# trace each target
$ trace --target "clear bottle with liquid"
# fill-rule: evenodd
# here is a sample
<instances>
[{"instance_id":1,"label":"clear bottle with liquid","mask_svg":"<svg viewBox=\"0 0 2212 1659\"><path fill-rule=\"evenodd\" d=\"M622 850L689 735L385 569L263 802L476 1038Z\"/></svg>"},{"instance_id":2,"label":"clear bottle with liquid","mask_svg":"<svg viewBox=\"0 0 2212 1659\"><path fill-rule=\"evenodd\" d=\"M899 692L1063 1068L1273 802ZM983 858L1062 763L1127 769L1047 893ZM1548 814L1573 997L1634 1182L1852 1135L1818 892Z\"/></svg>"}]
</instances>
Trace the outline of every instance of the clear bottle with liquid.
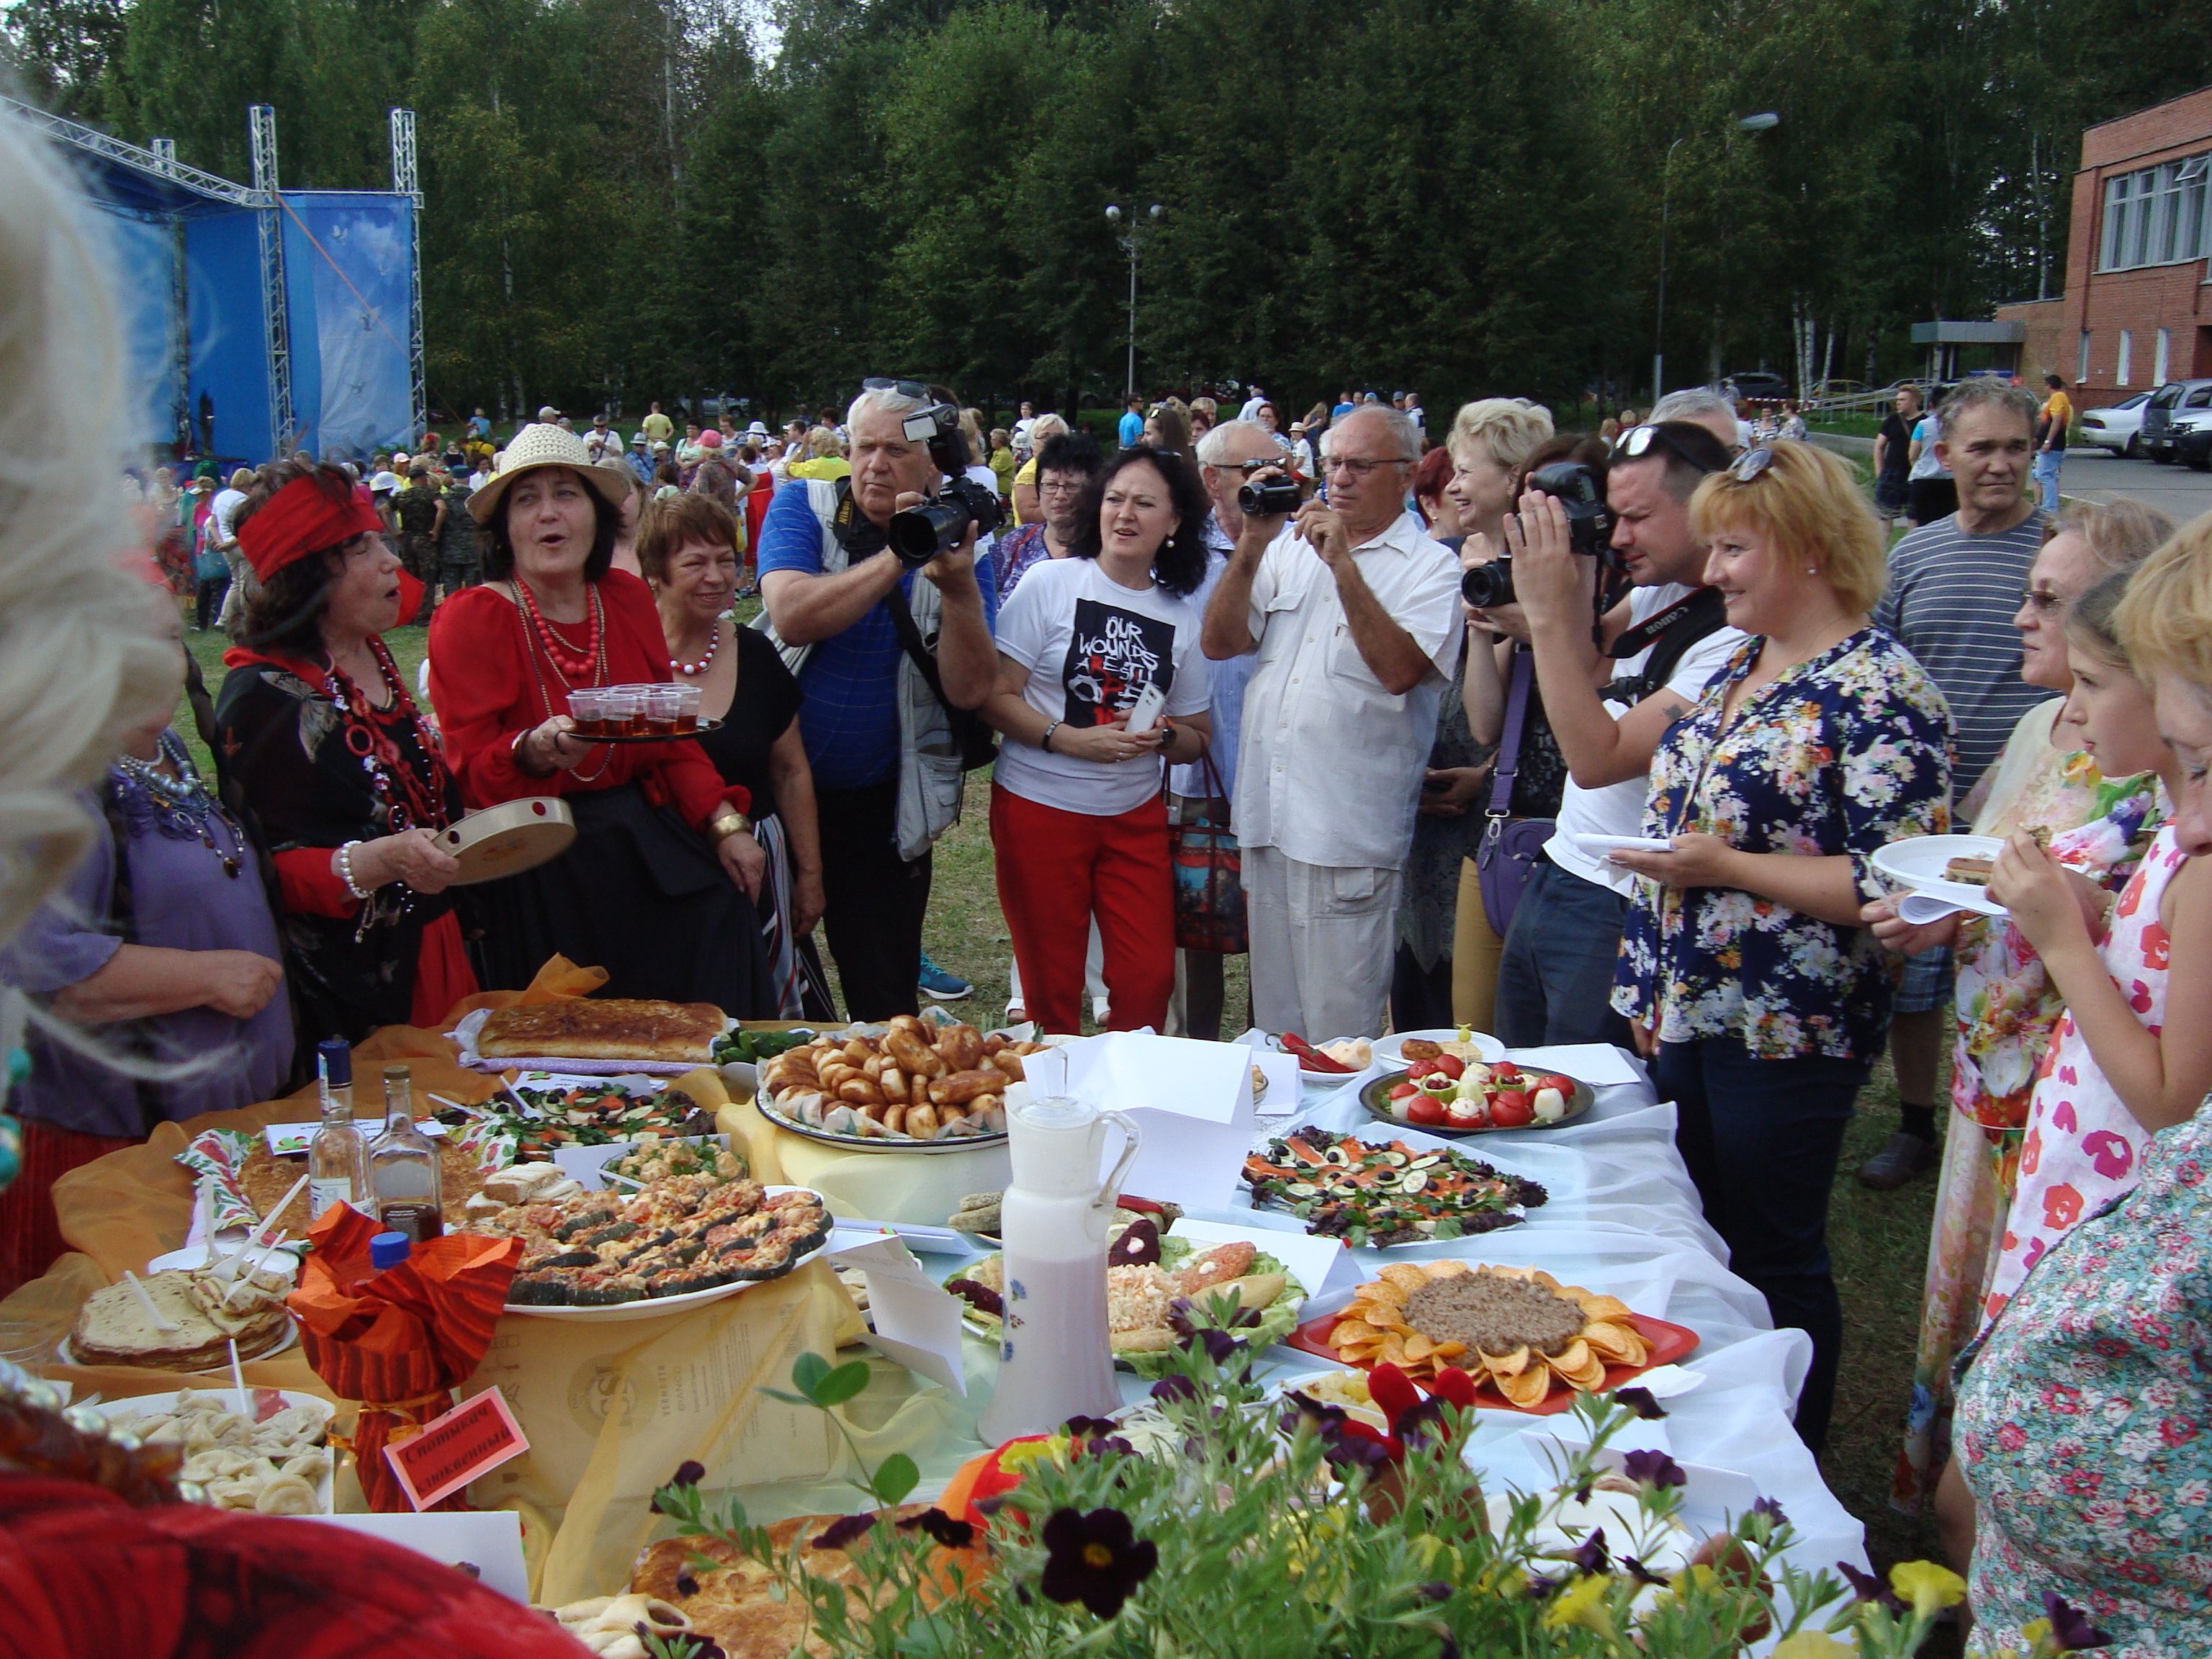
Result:
<instances>
[{"instance_id":1,"label":"clear bottle with liquid","mask_svg":"<svg viewBox=\"0 0 2212 1659\"><path fill-rule=\"evenodd\" d=\"M367 1139L355 1122L350 1048L343 1039L329 1039L317 1045L318 1081L321 1121L308 1146L310 1208L318 1218L333 1204L343 1203L366 1213L370 1206Z\"/></svg>"},{"instance_id":2,"label":"clear bottle with liquid","mask_svg":"<svg viewBox=\"0 0 2212 1659\"><path fill-rule=\"evenodd\" d=\"M442 1234L441 1159L436 1144L415 1127L411 1106L411 1078L408 1066L393 1065L383 1072L386 1107L385 1127L368 1147L369 1173L376 1218L387 1230L404 1233L416 1244Z\"/></svg>"}]
</instances>

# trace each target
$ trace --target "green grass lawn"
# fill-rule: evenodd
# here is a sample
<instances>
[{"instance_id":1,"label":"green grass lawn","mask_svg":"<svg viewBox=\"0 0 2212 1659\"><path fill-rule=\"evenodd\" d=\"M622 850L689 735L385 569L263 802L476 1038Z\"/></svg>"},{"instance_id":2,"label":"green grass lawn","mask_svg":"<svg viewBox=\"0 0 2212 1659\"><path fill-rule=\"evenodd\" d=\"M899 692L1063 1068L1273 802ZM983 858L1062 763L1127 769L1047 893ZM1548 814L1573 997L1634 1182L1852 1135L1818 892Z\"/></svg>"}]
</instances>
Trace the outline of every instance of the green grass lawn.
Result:
<instances>
[{"instance_id":1,"label":"green grass lawn","mask_svg":"<svg viewBox=\"0 0 2212 1659\"><path fill-rule=\"evenodd\" d=\"M1902 1417L1909 1392L1933 1190L1932 1177L1893 1194L1874 1194L1856 1185L1850 1174L1895 1127L1895 1088L1886 1061L1877 1071L1846 1141L1842 1169L1831 1206L1831 1242L1846 1320L1846 1346L1825 1473L1841 1501L1868 1527L1869 1548L1877 1565L1936 1553L1932 1523L1895 1515L1887 1503ZM987 822L987 779L975 776L963 817L938 845L926 943L937 963L975 982L975 994L958 1008L986 1027L995 1020L1007 997L1010 944L996 898ZM410 626L386 637L410 683L425 649L424 629ZM188 645L215 689L220 685L224 636L189 632ZM1244 960L1231 963L1228 1005L1232 1024L1246 1006ZM182 708L177 723L203 767L209 762Z\"/></svg>"}]
</instances>

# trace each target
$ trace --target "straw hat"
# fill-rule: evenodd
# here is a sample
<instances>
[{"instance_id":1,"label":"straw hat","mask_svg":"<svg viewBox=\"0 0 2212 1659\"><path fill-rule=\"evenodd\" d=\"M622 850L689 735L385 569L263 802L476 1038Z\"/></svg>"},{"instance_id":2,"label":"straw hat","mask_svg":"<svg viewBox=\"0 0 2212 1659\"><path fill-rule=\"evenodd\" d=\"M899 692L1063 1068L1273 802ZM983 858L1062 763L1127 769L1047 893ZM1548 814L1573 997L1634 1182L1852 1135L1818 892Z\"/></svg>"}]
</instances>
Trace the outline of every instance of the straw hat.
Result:
<instances>
[{"instance_id":1,"label":"straw hat","mask_svg":"<svg viewBox=\"0 0 2212 1659\"><path fill-rule=\"evenodd\" d=\"M501 509L509 486L523 472L550 467L566 467L574 471L610 505L620 507L629 491L611 471L593 463L580 437L551 424L534 423L520 428L497 458L492 477L470 496L467 505L471 516L482 525Z\"/></svg>"}]
</instances>

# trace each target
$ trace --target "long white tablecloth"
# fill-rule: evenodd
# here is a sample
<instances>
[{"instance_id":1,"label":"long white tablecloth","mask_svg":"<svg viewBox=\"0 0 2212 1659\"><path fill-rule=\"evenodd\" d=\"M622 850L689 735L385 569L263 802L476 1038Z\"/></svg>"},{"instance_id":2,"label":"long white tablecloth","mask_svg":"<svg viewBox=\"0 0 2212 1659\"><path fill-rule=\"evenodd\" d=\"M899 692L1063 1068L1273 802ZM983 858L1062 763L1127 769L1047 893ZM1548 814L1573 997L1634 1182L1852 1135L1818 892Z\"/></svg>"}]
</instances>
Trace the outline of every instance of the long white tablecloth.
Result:
<instances>
[{"instance_id":1,"label":"long white tablecloth","mask_svg":"<svg viewBox=\"0 0 2212 1659\"><path fill-rule=\"evenodd\" d=\"M1678 1461L1736 1473L1784 1508L1800 1534L1790 1557L1807 1568L1866 1565L1863 1528L1826 1487L1813 1456L1791 1427L1790 1408L1810 1360L1810 1340L1796 1330L1775 1331L1762 1296L1727 1267L1725 1247L1705 1219L1673 1140L1674 1115L1637 1069L1638 1081L1601 1087L1588 1114L1558 1128L1478 1136L1450 1144L1545 1185L1551 1196L1518 1226L1436 1245L1348 1252L1348 1269L1304 1310L1308 1318L1343 1305L1350 1287L1389 1261L1443 1256L1544 1268L1565 1282L1616 1296L1639 1312L1694 1329L1700 1346L1680 1364L1703 1381L1665 1401L1664 1444ZM884 1389L870 1392L897 1418L910 1448L916 1413L939 1413L942 1431L918 1456L925 1479L917 1498L932 1498L959 1463L982 1449L973 1426L989 1397L998 1364L994 1345L972 1339L964 1345L966 1398L930 1387L914 1398L909 1375L878 1358ZM1488 1489L1545 1490L1553 1485L1542 1444L1528 1438L1564 1419L1484 1410L1467 1450ZM1301 1126L1419 1135L1376 1122L1358 1103L1358 1082L1323 1095L1311 1091L1297 1112L1262 1119L1259 1141ZM790 1484L740 1490L754 1517L851 1506L851 1490ZM1195 1212L1200 1218L1292 1233L1303 1231L1296 1218L1251 1207L1241 1196L1233 1210ZM1328 1362L1284 1346L1262 1355L1257 1374L1286 1378L1328 1368ZM1146 1398L1148 1384L1125 1373L1123 1395L1130 1404ZM924 1266L941 1277L952 1272L957 1258L932 1255ZM1692 1523L1721 1519L1692 1511ZM855 1406L865 1424L866 1396Z\"/></svg>"}]
</instances>

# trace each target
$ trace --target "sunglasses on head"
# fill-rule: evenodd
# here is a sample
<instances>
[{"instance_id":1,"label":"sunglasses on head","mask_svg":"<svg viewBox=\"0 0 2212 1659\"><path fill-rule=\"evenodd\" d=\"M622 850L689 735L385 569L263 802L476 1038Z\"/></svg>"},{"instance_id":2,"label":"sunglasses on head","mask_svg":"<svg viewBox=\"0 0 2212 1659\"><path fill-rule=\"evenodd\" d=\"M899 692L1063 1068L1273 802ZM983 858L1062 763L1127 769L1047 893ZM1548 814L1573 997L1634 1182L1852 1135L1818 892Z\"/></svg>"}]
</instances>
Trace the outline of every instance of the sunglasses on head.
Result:
<instances>
[{"instance_id":1,"label":"sunglasses on head","mask_svg":"<svg viewBox=\"0 0 2212 1659\"><path fill-rule=\"evenodd\" d=\"M926 384L911 380L881 377L865 378L862 383L864 391L875 392L890 391L906 398L927 399L931 396Z\"/></svg>"},{"instance_id":2,"label":"sunglasses on head","mask_svg":"<svg viewBox=\"0 0 2212 1659\"><path fill-rule=\"evenodd\" d=\"M1729 475L1739 483L1749 483L1767 471L1775 461L1775 453L1771 447L1760 447L1748 451L1737 459L1729 469Z\"/></svg>"},{"instance_id":3,"label":"sunglasses on head","mask_svg":"<svg viewBox=\"0 0 2212 1659\"><path fill-rule=\"evenodd\" d=\"M1626 459L1643 459L1657 448L1662 448L1671 455L1701 471L1708 470L1707 461L1687 452L1678 440L1657 423L1644 423L1632 428L1620 435L1616 446L1616 453Z\"/></svg>"}]
</instances>

